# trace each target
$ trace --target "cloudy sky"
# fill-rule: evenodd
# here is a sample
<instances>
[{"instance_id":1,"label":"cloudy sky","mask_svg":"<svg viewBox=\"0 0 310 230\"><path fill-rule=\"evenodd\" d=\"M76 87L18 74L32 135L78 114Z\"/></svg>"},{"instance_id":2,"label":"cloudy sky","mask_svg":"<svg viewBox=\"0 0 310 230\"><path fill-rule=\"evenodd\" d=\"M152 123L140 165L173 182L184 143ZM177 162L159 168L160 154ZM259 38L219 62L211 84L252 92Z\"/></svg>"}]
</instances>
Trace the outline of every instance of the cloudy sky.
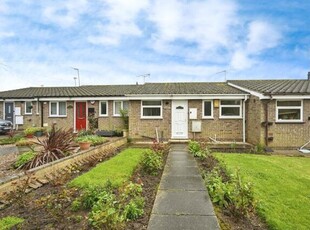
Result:
<instances>
[{"instance_id":1,"label":"cloudy sky","mask_svg":"<svg viewBox=\"0 0 310 230\"><path fill-rule=\"evenodd\" d=\"M226 69L226 79L284 79L289 78L304 79L310 69L310 1L298 0L261 0L257 1L245 0L91 0L46 0L42 1L32 0L0 0L0 90L5 90L33 86L74 86L74 78L78 74L72 67L80 69L81 84L134 84L138 81L142 83L142 78L137 76L150 73L150 77L146 79L147 82L196 81L224 81Z\"/></svg>"}]
</instances>

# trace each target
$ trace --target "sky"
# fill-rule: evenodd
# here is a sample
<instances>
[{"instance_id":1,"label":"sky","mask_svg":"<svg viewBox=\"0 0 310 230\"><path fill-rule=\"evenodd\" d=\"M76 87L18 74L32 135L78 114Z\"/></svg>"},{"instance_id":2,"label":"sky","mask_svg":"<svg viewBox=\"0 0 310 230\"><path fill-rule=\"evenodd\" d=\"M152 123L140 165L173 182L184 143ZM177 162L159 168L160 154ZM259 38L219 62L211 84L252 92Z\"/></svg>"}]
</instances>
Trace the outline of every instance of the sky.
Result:
<instances>
[{"instance_id":1,"label":"sky","mask_svg":"<svg viewBox=\"0 0 310 230\"><path fill-rule=\"evenodd\" d=\"M55 86L74 86L78 72L72 68L79 68L81 85L113 84L128 84L143 83L143 75L150 74L144 81L148 82L195 82L255 79L306 79L310 66L310 1L298 0L261 0L257 1L247 0L96 0L46 0L42 1L32 0L0 0L0 91L26 87Z\"/></svg>"}]
</instances>

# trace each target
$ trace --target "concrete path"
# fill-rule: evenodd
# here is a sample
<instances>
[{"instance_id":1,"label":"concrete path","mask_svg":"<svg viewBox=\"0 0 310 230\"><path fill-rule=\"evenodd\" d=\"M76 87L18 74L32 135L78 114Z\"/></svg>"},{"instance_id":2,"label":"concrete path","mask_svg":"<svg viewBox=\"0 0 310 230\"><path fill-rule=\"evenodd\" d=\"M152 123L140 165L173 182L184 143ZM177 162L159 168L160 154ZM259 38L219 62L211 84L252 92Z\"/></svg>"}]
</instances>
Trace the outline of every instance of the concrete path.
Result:
<instances>
[{"instance_id":1,"label":"concrete path","mask_svg":"<svg viewBox=\"0 0 310 230\"><path fill-rule=\"evenodd\" d=\"M174 144L168 156L167 161L157 194L148 226L148 230L179 230L183 229L190 230L220 229L208 193L205 188L203 180L201 176L194 157L187 152L187 145L181 144Z\"/></svg>"}]
</instances>

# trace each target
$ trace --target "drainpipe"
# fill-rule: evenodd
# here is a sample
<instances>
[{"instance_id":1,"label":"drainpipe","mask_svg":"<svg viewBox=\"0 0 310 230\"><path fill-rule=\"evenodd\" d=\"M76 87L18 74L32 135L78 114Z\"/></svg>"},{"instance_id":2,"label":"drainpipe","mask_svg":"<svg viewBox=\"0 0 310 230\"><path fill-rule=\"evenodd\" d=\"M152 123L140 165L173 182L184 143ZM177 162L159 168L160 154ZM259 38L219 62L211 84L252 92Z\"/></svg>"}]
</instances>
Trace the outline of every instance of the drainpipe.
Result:
<instances>
[{"instance_id":1,"label":"drainpipe","mask_svg":"<svg viewBox=\"0 0 310 230\"><path fill-rule=\"evenodd\" d=\"M43 105L43 101L40 102L41 110L41 127L43 127L44 121L44 116L43 118L44 114Z\"/></svg>"},{"instance_id":2,"label":"drainpipe","mask_svg":"<svg viewBox=\"0 0 310 230\"><path fill-rule=\"evenodd\" d=\"M268 102L267 100L264 107L265 112L264 110L265 114L265 146L268 147L268 129L269 131L268 126L269 126L268 123L269 114L268 110L268 106L271 101L269 98Z\"/></svg>"},{"instance_id":3,"label":"drainpipe","mask_svg":"<svg viewBox=\"0 0 310 230\"><path fill-rule=\"evenodd\" d=\"M245 110L245 103L248 99L248 96L245 96L245 99L243 101L243 143L247 142L246 141L246 128L245 124L246 126L245 121L245 113L246 115Z\"/></svg>"}]
</instances>

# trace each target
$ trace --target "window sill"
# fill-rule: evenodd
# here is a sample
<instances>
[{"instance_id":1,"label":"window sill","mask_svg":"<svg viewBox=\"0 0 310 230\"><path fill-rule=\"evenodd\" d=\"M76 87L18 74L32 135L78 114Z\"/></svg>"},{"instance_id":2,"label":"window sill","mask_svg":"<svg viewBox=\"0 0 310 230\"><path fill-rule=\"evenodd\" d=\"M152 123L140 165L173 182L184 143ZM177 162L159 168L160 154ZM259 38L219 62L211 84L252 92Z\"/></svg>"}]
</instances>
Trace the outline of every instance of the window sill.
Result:
<instances>
[{"instance_id":1,"label":"window sill","mask_svg":"<svg viewBox=\"0 0 310 230\"><path fill-rule=\"evenodd\" d=\"M275 124L304 124L307 122L301 121L276 121Z\"/></svg>"},{"instance_id":2,"label":"window sill","mask_svg":"<svg viewBox=\"0 0 310 230\"><path fill-rule=\"evenodd\" d=\"M164 119L162 117L140 117L141 120L157 120Z\"/></svg>"},{"instance_id":3,"label":"window sill","mask_svg":"<svg viewBox=\"0 0 310 230\"><path fill-rule=\"evenodd\" d=\"M55 115L57 116L49 116L49 118L67 118L67 116L59 116Z\"/></svg>"},{"instance_id":4,"label":"window sill","mask_svg":"<svg viewBox=\"0 0 310 230\"><path fill-rule=\"evenodd\" d=\"M223 119L228 120L230 119L235 120L240 120L244 118L241 117L219 117L219 119Z\"/></svg>"}]
</instances>

